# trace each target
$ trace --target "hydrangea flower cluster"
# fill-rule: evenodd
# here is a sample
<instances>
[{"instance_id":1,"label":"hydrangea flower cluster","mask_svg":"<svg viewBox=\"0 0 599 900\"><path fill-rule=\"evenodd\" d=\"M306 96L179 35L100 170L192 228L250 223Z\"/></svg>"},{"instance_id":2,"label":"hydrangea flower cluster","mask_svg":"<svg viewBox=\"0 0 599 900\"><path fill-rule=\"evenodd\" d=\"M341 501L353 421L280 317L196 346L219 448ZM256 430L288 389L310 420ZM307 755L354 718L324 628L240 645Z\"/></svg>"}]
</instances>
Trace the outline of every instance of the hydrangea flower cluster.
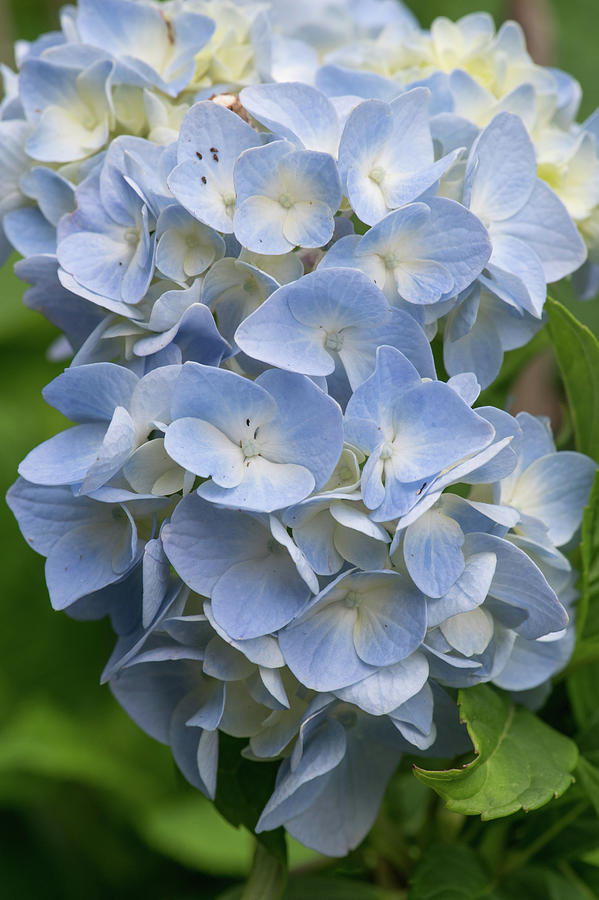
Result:
<instances>
[{"instance_id":1,"label":"hydrangea flower cluster","mask_svg":"<svg viewBox=\"0 0 599 900\"><path fill-rule=\"evenodd\" d=\"M525 344L541 325L547 284L574 273L590 297L599 269L599 118L575 124L580 88L568 75L533 65L513 22L496 32L487 15L437 21L424 33L400 5L384 0L257 4L208 0L83 0L62 13L62 30L17 48L19 75L6 71L0 135L0 209L5 244L23 254L16 271L31 285L25 300L64 332L52 352L72 357L69 367L44 389L45 399L75 424L27 455L8 499L28 543L44 557L51 605L80 619L110 616L118 641L102 676L131 717L153 737L168 744L185 778L211 798L217 787L219 732L246 740L244 757L280 761L276 786L257 823L258 832L283 826L306 845L340 856L359 843L375 818L386 784L403 753L447 757L468 748L451 689L489 681L534 703L573 650L574 574L563 551L580 524L596 465L578 452L557 452L546 421L473 404L500 369L504 351ZM448 382L438 379L429 341L441 334Z\"/></svg>"}]
</instances>

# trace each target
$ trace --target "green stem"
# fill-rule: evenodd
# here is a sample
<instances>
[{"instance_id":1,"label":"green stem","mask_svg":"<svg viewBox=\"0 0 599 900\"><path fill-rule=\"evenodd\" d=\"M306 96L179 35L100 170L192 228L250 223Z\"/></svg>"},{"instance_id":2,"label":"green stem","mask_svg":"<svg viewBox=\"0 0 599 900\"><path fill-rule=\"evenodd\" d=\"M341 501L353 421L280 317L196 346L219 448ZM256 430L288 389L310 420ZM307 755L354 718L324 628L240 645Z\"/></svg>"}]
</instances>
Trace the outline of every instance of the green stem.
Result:
<instances>
[{"instance_id":1,"label":"green stem","mask_svg":"<svg viewBox=\"0 0 599 900\"><path fill-rule=\"evenodd\" d=\"M578 818L588 805L589 801L585 800L572 807L570 811L559 819L523 851L514 855L501 872L502 879L525 864L562 831Z\"/></svg>"},{"instance_id":2,"label":"green stem","mask_svg":"<svg viewBox=\"0 0 599 900\"><path fill-rule=\"evenodd\" d=\"M257 842L250 874L242 892L241 900L281 900L287 879L287 871L284 862L278 857L270 853L261 843Z\"/></svg>"},{"instance_id":3,"label":"green stem","mask_svg":"<svg viewBox=\"0 0 599 900\"><path fill-rule=\"evenodd\" d=\"M575 884L582 895L588 898L588 900L596 900L596 895L579 877L569 864L565 861L561 861L558 865L558 868L564 876L574 884Z\"/></svg>"}]
</instances>

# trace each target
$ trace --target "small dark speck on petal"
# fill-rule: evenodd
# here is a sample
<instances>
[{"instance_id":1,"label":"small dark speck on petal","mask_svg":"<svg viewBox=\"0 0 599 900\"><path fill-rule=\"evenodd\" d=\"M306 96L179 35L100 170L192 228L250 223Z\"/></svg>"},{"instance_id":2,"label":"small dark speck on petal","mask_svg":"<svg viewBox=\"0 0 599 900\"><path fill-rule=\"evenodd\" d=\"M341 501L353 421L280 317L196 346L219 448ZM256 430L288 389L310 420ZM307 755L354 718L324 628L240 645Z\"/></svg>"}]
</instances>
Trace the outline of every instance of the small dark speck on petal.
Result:
<instances>
[{"instance_id":1,"label":"small dark speck on petal","mask_svg":"<svg viewBox=\"0 0 599 900\"><path fill-rule=\"evenodd\" d=\"M199 160L202 160L203 158L202 154L198 151L196 151L196 155Z\"/></svg>"},{"instance_id":2,"label":"small dark speck on petal","mask_svg":"<svg viewBox=\"0 0 599 900\"><path fill-rule=\"evenodd\" d=\"M207 180L205 176L202 176L201 178L201 182L204 184L208 183L207 182Z\"/></svg>"}]
</instances>

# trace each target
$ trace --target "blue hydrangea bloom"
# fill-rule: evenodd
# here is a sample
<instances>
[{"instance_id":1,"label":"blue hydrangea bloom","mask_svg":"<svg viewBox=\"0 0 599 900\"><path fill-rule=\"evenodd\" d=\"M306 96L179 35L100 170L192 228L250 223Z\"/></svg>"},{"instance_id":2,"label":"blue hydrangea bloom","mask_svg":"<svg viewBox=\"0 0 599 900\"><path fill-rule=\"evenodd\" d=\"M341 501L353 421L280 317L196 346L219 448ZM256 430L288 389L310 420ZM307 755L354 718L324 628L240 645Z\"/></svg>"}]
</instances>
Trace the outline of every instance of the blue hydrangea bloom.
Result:
<instances>
[{"instance_id":1,"label":"blue hydrangea bloom","mask_svg":"<svg viewBox=\"0 0 599 900\"><path fill-rule=\"evenodd\" d=\"M305 844L330 855L344 855L364 838L402 754L447 758L471 749L452 690L490 681L521 703L540 704L573 651L578 577L566 554L576 537L597 467L586 455L557 449L545 420L484 405L478 394L500 374L504 352L525 345L542 326L547 285L569 275L587 299L599 289L599 114L577 124L580 88L567 74L533 64L517 25L508 22L497 31L486 13L436 21L423 31L399 3L373 0L262 4L137 0L84 0L62 12L60 29L16 48L17 72L0 67L6 95L0 102L0 260L18 250L17 274L29 285L23 301L60 330L50 353L67 367L44 391L45 400L74 423L27 454L7 498L26 540L43 557L51 605L80 620L108 617L117 640L101 676L135 723L168 746L186 780L213 799L219 782L219 733L243 740L245 759L279 766L275 786L257 821L258 832L283 827ZM449 380L438 377L441 352Z\"/></svg>"}]
</instances>

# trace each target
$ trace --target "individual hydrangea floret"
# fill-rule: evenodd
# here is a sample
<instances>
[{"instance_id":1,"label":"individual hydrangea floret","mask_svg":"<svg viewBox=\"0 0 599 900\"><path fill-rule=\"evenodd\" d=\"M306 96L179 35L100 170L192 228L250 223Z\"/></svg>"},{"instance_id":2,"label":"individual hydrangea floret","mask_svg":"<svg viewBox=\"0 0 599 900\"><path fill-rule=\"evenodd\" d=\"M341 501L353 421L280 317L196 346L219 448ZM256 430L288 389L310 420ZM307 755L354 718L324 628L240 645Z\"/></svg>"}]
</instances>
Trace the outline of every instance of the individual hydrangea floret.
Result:
<instances>
[{"instance_id":1,"label":"individual hydrangea floret","mask_svg":"<svg viewBox=\"0 0 599 900\"><path fill-rule=\"evenodd\" d=\"M369 100L359 104L349 117L344 129L339 149L339 165L350 204L362 221L373 226L389 212L417 199L441 178L454 162L459 153L456 149L435 163L432 137L430 133L428 110L429 92L423 88L414 88L388 104L378 100Z\"/></svg>"},{"instance_id":2,"label":"individual hydrangea floret","mask_svg":"<svg viewBox=\"0 0 599 900\"><path fill-rule=\"evenodd\" d=\"M188 362L176 386L172 406L173 424L167 429L165 446L169 455L185 468L204 478L211 478L198 487L198 495L220 504L262 512L269 512L298 502L326 483L334 468L342 449L342 424L340 407L304 376L273 370L267 371L253 383L231 372Z\"/></svg>"},{"instance_id":3,"label":"individual hydrangea floret","mask_svg":"<svg viewBox=\"0 0 599 900\"><path fill-rule=\"evenodd\" d=\"M240 156L235 167L234 177L237 201L233 224L236 237L250 251L268 254L286 253L295 247L316 248L326 245L333 235L334 225L333 217L340 206L342 195L338 171L334 161L328 154L310 150L297 150L287 141L275 141L265 146L249 150Z\"/></svg>"},{"instance_id":4,"label":"individual hydrangea floret","mask_svg":"<svg viewBox=\"0 0 599 900\"><path fill-rule=\"evenodd\" d=\"M456 202L444 199L433 199L428 201L409 204L387 215L361 237L352 235L340 239L327 254L322 266L347 266L364 271L385 294L391 303L399 303L400 299L415 305L428 305L453 297L471 284L480 273L489 259L491 248L486 230L478 219ZM463 247L468 245L468 255L464 256Z\"/></svg>"},{"instance_id":5,"label":"individual hydrangea floret","mask_svg":"<svg viewBox=\"0 0 599 900\"><path fill-rule=\"evenodd\" d=\"M329 376L329 391L337 396L346 381L352 391L374 371L377 348L383 344L394 346L408 357L423 376L434 377L434 367L429 344L423 331L407 313L390 307L383 293L365 276L355 269L321 269L279 289L240 325L235 335L236 344L248 355L284 369L314 376Z\"/></svg>"},{"instance_id":6,"label":"individual hydrangea floret","mask_svg":"<svg viewBox=\"0 0 599 900\"><path fill-rule=\"evenodd\" d=\"M233 174L235 163L243 151L261 144L260 136L236 114L214 103L203 101L193 106L183 120L177 144L177 164L169 176L168 183L175 198L198 220L223 233L232 233L236 198Z\"/></svg>"},{"instance_id":7,"label":"individual hydrangea floret","mask_svg":"<svg viewBox=\"0 0 599 900\"><path fill-rule=\"evenodd\" d=\"M540 317L546 293L546 281L555 281L579 267L584 261L586 253L582 240L559 199L536 175L536 164L534 148L521 121L515 116L504 113L495 118L481 134L473 146L466 171L464 200L489 229L493 250L483 282L508 303Z\"/></svg>"},{"instance_id":8,"label":"individual hydrangea floret","mask_svg":"<svg viewBox=\"0 0 599 900\"><path fill-rule=\"evenodd\" d=\"M423 381L417 371L400 351L384 346L377 351L377 364L373 375L357 388L348 404L345 417L345 438L368 456L362 475L362 497L367 507L372 510L375 521L386 521L408 513L425 489L440 473L488 446L495 435L493 427L470 409L451 387L437 381Z\"/></svg>"}]
</instances>

